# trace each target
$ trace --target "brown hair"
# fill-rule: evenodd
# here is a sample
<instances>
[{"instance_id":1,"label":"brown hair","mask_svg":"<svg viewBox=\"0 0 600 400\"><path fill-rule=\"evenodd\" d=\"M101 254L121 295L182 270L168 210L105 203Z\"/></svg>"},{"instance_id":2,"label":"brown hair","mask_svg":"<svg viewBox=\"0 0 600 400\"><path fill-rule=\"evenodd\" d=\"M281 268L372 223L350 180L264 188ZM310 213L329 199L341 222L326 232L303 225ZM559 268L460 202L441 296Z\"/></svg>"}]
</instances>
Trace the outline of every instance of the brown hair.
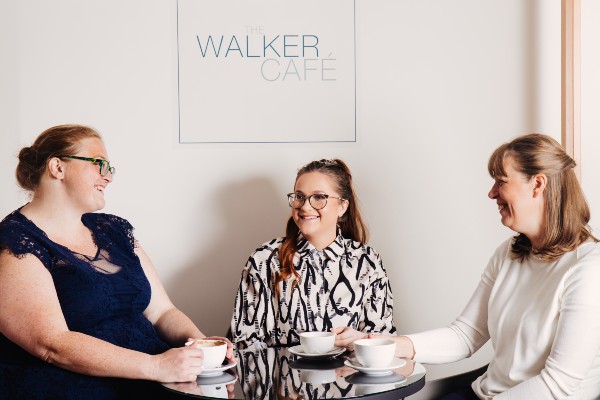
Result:
<instances>
[{"instance_id":1,"label":"brown hair","mask_svg":"<svg viewBox=\"0 0 600 400\"><path fill-rule=\"evenodd\" d=\"M348 167L342 160L336 159L328 160L322 159L320 160L311 162L299 169L296 178L296 182L301 175L312 172L319 172L330 176L336 184L338 193L340 197L348 201L348 207L343 216L339 218L338 223L342 236L364 244L368 239L368 231L362 219L360 211L357 203L357 197L352 182L352 176ZM280 271L276 278L274 284L279 295L278 283L289 279L292 275L295 277L293 285L297 284L300 277L294 266L293 261L294 256L298 249L298 236L300 232L292 217L290 217L286 226L286 234L278 254L280 262Z\"/></svg>"},{"instance_id":2,"label":"brown hair","mask_svg":"<svg viewBox=\"0 0 600 400\"><path fill-rule=\"evenodd\" d=\"M516 235L512 247L513 258L523 260L531 254L535 255L544 260L551 261L558 259L565 253L573 250L586 241L590 239L598 241L592 234L588 224L590 217L590 211L583 192L574 171L576 163L564 150L556 140L546 135L533 133L521 136L516 138L510 142L502 145L495 150L488 161L488 171L492 178L506 176L504 161L510 157L516 170L530 179L537 174L544 174L547 178L547 184L544 193L545 212L544 229L540 249L533 249L530 240L523 234Z\"/></svg>"},{"instance_id":3,"label":"brown hair","mask_svg":"<svg viewBox=\"0 0 600 400\"><path fill-rule=\"evenodd\" d=\"M32 146L22 148L18 154L19 162L16 169L16 178L19 185L24 189L28 191L35 191L47 166L48 160L59 155L69 155L77 151L77 146L81 140L88 138L96 138L101 139L100 134L92 128L81 125L58 125L50 128L41 133L36 139Z\"/></svg>"}]
</instances>

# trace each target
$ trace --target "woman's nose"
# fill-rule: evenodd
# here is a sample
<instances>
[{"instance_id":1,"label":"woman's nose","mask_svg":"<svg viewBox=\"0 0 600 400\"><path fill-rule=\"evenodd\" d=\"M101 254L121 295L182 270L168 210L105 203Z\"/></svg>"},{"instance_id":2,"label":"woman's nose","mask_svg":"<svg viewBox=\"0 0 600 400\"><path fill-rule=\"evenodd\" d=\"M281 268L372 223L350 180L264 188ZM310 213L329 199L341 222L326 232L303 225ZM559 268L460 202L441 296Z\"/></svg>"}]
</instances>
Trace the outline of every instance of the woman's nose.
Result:
<instances>
[{"instance_id":1,"label":"woman's nose","mask_svg":"<svg viewBox=\"0 0 600 400\"><path fill-rule=\"evenodd\" d=\"M310 203L310 198L306 196L304 204L302 205L301 209L304 209L310 211L314 209Z\"/></svg>"},{"instance_id":2,"label":"woman's nose","mask_svg":"<svg viewBox=\"0 0 600 400\"><path fill-rule=\"evenodd\" d=\"M311 203L312 198L314 198L311 196L307 196L309 197L306 197L305 203L304 203L302 208L307 211L313 211L317 210Z\"/></svg>"},{"instance_id":3,"label":"woman's nose","mask_svg":"<svg viewBox=\"0 0 600 400\"><path fill-rule=\"evenodd\" d=\"M495 199L498 195L498 183L494 183L494 184L488 193L488 197L491 199Z\"/></svg>"}]
</instances>

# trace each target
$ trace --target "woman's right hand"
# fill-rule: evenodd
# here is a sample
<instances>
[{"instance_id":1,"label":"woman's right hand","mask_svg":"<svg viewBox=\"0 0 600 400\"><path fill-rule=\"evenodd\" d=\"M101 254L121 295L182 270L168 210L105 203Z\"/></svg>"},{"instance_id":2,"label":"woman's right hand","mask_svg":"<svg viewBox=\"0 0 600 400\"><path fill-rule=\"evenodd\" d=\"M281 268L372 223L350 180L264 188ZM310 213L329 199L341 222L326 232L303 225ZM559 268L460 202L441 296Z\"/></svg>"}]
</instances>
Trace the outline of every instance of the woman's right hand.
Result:
<instances>
[{"instance_id":1,"label":"woman's right hand","mask_svg":"<svg viewBox=\"0 0 600 400\"><path fill-rule=\"evenodd\" d=\"M163 353L152 356L154 367L153 380L161 382L189 382L196 381L197 377L203 369L203 350L190 346L170 349Z\"/></svg>"}]
</instances>

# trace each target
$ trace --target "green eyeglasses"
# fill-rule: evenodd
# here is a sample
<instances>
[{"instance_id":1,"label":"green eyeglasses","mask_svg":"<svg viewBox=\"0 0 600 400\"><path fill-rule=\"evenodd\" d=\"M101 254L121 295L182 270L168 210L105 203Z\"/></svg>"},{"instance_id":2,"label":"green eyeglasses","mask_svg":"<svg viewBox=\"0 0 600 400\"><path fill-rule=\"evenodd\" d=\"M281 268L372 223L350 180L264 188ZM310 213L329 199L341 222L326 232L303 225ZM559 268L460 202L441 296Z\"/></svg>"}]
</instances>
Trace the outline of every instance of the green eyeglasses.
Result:
<instances>
[{"instance_id":1,"label":"green eyeglasses","mask_svg":"<svg viewBox=\"0 0 600 400\"><path fill-rule=\"evenodd\" d=\"M115 175L115 167L111 167L109 161L97 158L93 158L76 156L70 156L64 155L62 156L56 156L59 158L67 158L80 160L87 161L95 163L99 165L99 172L101 176L106 176L109 172L113 175Z\"/></svg>"}]
</instances>

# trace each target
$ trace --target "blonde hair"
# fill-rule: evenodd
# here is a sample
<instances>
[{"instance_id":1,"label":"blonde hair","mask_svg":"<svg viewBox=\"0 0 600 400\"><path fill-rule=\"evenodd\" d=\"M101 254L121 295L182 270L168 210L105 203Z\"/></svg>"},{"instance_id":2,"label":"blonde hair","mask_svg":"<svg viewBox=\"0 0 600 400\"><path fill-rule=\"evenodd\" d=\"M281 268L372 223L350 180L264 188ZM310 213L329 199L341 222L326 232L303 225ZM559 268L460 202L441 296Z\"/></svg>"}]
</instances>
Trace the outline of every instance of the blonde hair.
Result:
<instances>
[{"instance_id":1,"label":"blonde hair","mask_svg":"<svg viewBox=\"0 0 600 400\"><path fill-rule=\"evenodd\" d=\"M547 184L544 193L545 213L544 228L540 248L533 249L530 240L523 234L517 234L512 245L513 258L523 260L532 254L546 261L552 261L573 250L583 243L590 239L598 241L589 228L590 212L585 196L574 172L575 162L564 150L556 140L546 135L534 133L518 137L513 140L498 147L492 154L488 162L488 172L493 178L506 176L505 161L509 156L512 161L514 169L530 179L537 174L544 174L547 178Z\"/></svg>"}]
</instances>

